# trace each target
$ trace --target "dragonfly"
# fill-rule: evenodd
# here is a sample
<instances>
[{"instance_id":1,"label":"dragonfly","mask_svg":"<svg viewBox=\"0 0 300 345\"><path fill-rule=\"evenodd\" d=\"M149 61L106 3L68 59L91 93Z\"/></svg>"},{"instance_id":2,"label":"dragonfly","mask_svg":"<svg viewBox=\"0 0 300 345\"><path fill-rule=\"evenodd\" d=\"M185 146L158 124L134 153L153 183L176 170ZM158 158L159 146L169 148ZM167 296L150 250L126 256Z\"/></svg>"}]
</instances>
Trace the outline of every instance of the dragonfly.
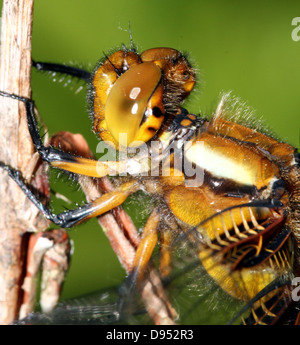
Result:
<instances>
[{"instance_id":1,"label":"dragonfly","mask_svg":"<svg viewBox=\"0 0 300 345\"><path fill-rule=\"evenodd\" d=\"M190 322L207 322L201 318L202 303L209 301L213 310L223 300L235 307L233 315L225 315L222 322L253 324L299 323L299 302L297 296L297 280L299 268L299 244L300 156L295 148L264 133L262 129L251 126L240 118L248 115L239 100L229 94L224 94L211 118L191 113L181 105L192 91L196 81L196 73L185 55L173 48L151 48L139 54L132 43L130 48L125 46L102 59L91 72L65 65L32 61L37 70L56 72L79 78L88 84L88 101L95 134L106 144L116 159L95 160L84 140L66 132L54 136L48 146L44 144L39 132L34 100L0 91L0 95L25 104L29 131L35 148L44 162L55 168L77 177L90 201L85 205L59 213L52 212L47 203L41 201L17 170L1 162L0 167L5 170L46 218L60 228L70 228L91 218L107 215L113 210L117 210L117 217L125 228L131 227L130 219L122 213L121 207L126 199L140 191L149 195L152 201L150 214L141 234L126 233L134 249L134 256L126 263L126 255L117 253L129 276L120 288L95 296L60 304L49 314L34 314L19 322L40 323L141 323L150 318L154 323L167 324ZM187 319L193 311L197 321ZM87 187L82 176L91 180ZM99 182L104 193L99 195Z\"/></svg>"}]
</instances>

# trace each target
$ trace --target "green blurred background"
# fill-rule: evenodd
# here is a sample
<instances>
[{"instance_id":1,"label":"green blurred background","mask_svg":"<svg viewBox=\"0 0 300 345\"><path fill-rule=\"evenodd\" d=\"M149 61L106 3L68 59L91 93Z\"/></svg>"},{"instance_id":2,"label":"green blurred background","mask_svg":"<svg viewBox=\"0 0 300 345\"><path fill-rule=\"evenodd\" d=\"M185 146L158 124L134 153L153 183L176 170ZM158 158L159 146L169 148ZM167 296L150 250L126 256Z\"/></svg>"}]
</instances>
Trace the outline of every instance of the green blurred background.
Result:
<instances>
[{"instance_id":1,"label":"green blurred background","mask_svg":"<svg viewBox=\"0 0 300 345\"><path fill-rule=\"evenodd\" d=\"M291 33L294 28L291 24L293 17L300 17L300 3L296 1L232 1L132 0L101 1L97 0L41 0L34 3L33 44L32 55L34 59L42 61L66 63L72 62L85 67L92 67L103 54L122 43L129 44L128 23L130 23L134 40L140 51L157 46L166 46L175 48L188 53L199 73L199 82L197 88L186 107L192 112L209 114L215 109L220 92L232 90L233 94L248 102L279 137L295 146L299 146L300 110L299 84L300 80L300 41L296 42L292 40ZM64 288L62 298L73 297L117 284L125 277L124 272L112 251L107 240L94 220L70 230L70 235L74 243L75 250L70 270ZM77 84L66 87L43 74L33 71L32 82L33 96L41 116L48 128L50 135L60 130L67 130L75 133L80 132L86 137L92 150L96 149L97 140L91 131L91 124L87 115L84 90L76 94ZM53 188L57 191L64 193L78 202L82 202L82 194L76 192L70 183L67 193L63 184L53 177ZM138 226L142 225L143 220L135 213Z\"/></svg>"}]
</instances>

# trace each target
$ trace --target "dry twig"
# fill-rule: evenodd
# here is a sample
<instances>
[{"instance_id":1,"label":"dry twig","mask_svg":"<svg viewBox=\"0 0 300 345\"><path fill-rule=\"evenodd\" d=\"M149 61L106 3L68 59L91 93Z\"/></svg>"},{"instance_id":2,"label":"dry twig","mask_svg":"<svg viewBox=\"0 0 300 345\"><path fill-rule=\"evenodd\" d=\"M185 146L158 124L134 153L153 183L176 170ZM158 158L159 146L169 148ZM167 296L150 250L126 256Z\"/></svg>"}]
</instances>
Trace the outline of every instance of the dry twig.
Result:
<instances>
[{"instance_id":1,"label":"dry twig","mask_svg":"<svg viewBox=\"0 0 300 345\"><path fill-rule=\"evenodd\" d=\"M8 176L6 172L0 171L0 259L0 324L8 324L18 317L20 304L22 303L22 286L26 239L25 232L43 229L48 225L46 221L38 217L38 211L26 197L18 187ZM31 67L31 38L33 7L33 0L4 0L2 12L1 43L0 70L0 90L26 97L31 97L30 79ZM1 98L0 107L0 160L11 166L20 170L29 183L37 162L37 157L33 155L33 146L28 132L24 105L10 98Z\"/></svg>"}]
</instances>

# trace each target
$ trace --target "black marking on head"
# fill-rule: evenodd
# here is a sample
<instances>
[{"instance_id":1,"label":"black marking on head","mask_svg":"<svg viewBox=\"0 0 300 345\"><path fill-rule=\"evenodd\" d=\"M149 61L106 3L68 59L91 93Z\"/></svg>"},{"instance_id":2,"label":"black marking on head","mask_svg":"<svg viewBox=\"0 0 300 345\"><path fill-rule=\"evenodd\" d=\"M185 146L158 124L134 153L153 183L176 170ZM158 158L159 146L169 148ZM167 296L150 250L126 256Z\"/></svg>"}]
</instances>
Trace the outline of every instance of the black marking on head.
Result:
<instances>
[{"instance_id":1,"label":"black marking on head","mask_svg":"<svg viewBox=\"0 0 300 345\"><path fill-rule=\"evenodd\" d=\"M183 54L179 51L178 53L179 53L177 57L176 58L172 58L171 62L174 66L180 59L185 58Z\"/></svg>"},{"instance_id":2,"label":"black marking on head","mask_svg":"<svg viewBox=\"0 0 300 345\"><path fill-rule=\"evenodd\" d=\"M154 117L159 118L164 115L160 108L158 107L153 107L152 112L152 113Z\"/></svg>"},{"instance_id":3,"label":"black marking on head","mask_svg":"<svg viewBox=\"0 0 300 345\"><path fill-rule=\"evenodd\" d=\"M113 67L118 76L121 76L122 74L122 72L112 63L107 55L103 52L103 53L105 57Z\"/></svg>"}]
</instances>

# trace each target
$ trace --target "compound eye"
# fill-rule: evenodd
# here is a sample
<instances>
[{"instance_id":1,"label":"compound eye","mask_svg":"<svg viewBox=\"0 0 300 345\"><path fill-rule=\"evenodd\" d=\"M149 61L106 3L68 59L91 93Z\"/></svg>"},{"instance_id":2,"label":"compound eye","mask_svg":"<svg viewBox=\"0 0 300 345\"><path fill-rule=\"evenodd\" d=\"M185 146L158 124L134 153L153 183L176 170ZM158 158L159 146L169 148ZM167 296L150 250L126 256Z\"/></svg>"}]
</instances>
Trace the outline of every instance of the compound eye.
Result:
<instances>
[{"instance_id":1,"label":"compound eye","mask_svg":"<svg viewBox=\"0 0 300 345\"><path fill-rule=\"evenodd\" d=\"M143 52L141 55L142 62L151 61L159 66L163 72L164 82L164 91L165 97L164 99L165 103L175 107L185 99L192 90L195 84L195 72L185 57L177 50L170 48L153 48ZM174 89L176 89L176 97L173 99ZM173 112L169 107L169 111Z\"/></svg>"},{"instance_id":2,"label":"compound eye","mask_svg":"<svg viewBox=\"0 0 300 345\"><path fill-rule=\"evenodd\" d=\"M118 78L109 93L105 107L105 120L108 130L116 141L122 146L129 146L135 139L138 135L139 129L149 100L159 84L162 76L160 68L156 65L150 62L146 62L134 66L127 71Z\"/></svg>"}]
</instances>

